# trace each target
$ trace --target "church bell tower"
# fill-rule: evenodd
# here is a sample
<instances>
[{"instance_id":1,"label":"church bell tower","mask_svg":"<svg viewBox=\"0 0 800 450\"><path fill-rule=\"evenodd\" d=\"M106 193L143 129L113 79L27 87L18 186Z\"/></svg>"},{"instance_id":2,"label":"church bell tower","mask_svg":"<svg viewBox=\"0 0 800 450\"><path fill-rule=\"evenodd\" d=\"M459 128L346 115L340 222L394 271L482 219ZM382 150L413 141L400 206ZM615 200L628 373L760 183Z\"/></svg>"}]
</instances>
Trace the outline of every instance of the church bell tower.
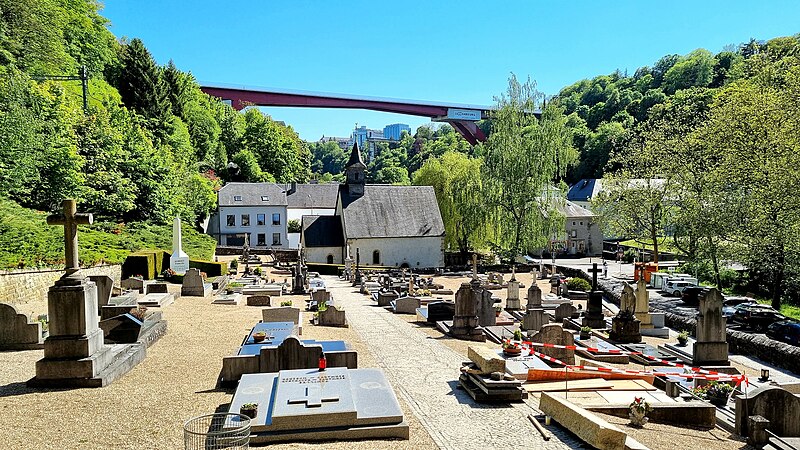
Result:
<instances>
[{"instance_id":1,"label":"church bell tower","mask_svg":"<svg viewBox=\"0 0 800 450\"><path fill-rule=\"evenodd\" d=\"M357 143L354 143L350 157L345 168L346 182L350 196L359 197L364 194L365 178L366 165L363 162Z\"/></svg>"}]
</instances>

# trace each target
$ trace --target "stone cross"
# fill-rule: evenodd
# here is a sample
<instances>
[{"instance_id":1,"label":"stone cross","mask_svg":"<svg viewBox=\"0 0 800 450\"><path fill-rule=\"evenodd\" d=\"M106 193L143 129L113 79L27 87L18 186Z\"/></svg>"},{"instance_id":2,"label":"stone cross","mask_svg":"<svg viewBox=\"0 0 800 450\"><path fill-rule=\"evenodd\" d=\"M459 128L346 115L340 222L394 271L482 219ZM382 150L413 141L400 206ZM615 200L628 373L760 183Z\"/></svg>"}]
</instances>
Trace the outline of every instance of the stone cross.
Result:
<instances>
[{"instance_id":1,"label":"stone cross","mask_svg":"<svg viewBox=\"0 0 800 450\"><path fill-rule=\"evenodd\" d=\"M473 254L472 257L472 275L473 279L477 279L477 254Z\"/></svg>"},{"instance_id":2,"label":"stone cross","mask_svg":"<svg viewBox=\"0 0 800 450\"><path fill-rule=\"evenodd\" d=\"M93 218L92 213L77 213L75 199L67 199L62 202L63 213L48 216L46 220L48 225L60 225L64 226L65 249L65 258L66 272L65 277L78 272L79 268L77 225L82 224L92 224Z\"/></svg>"},{"instance_id":3,"label":"stone cross","mask_svg":"<svg viewBox=\"0 0 800 450\"><path fill-rule=\"evenodd\" d=\"M339 397L335 396L323 397L320 386L308 386L306 389L306 394L304 397L300 397L288 400L288 404L294 404L305 403L307 408L314 407L321 407L323 402L334 402L339 401Z\"/></svg>"},{"instance_id":4,"label":"stone cross","mask_svg":"<svg viewBox=\"0 0 800 450\"><path fill-rule=\"evenodd\" d=\"M601 271L598 267L597 263L593 263L593 268L588 270L592 275L592 291L597 291L597 276Z\"/></svg>"}]
</instances>

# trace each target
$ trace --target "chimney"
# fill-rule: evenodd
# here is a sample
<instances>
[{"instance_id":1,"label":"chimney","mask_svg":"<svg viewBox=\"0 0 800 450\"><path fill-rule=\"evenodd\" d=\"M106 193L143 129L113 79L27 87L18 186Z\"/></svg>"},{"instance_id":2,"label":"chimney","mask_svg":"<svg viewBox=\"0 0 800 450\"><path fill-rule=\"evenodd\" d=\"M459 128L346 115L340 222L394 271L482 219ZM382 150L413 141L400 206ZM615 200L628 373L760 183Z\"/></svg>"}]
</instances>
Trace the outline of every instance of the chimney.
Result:
<instances>
[{"instance_id":1,"label":"chimney","mask_svg":"<svg viewBox=\"0 0 800 450\"><path fill-rule=\"evenodd\" d=\"M287 193L287 195L290 195L296 192L297 184L294 180L290 184L290 188Z\"/></svg>"}]
</instances>

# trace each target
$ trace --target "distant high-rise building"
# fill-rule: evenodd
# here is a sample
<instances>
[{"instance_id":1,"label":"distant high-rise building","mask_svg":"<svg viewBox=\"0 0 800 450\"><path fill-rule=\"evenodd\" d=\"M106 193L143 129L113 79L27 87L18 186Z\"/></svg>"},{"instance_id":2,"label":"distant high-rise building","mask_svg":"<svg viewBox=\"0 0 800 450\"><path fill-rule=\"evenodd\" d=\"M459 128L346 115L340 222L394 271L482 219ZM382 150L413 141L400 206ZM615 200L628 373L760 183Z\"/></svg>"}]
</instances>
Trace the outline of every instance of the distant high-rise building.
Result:
<instances>
[{"instance_id":1,"label":"distant high-rise building","mask_svg":"<svg viewBox=\"0 0 800 450\"><path fill-rule=\"evenodd\" d=\"M385 126L383 130L383 135L385 139L396 141L401 139L402 131L406 131L411 135L411 129L409 125L397 123Z\"/></svg>"}]
</instances>

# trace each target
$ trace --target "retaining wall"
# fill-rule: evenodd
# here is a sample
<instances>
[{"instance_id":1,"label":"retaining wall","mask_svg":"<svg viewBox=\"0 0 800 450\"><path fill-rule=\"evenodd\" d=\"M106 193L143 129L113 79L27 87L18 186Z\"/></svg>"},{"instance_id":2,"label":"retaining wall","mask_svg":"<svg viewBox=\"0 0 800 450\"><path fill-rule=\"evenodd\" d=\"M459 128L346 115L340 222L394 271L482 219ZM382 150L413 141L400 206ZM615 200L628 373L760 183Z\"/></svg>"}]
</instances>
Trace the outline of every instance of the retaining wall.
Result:
<instances>
[{"instance_id":1,"label":"retaining wall","mask_svg":"<svg viewBox=\"0 0 800 450\"><path fill-rule=\"evenodd\" d=\"M17 306L23 306L30 303L38 303L46 300L48 289L65 273L63 270L46 269L42 270L17 270L5 272L0 272L0 303L5 303ZM121 265L101 265L81 270L86 275L107 275L113 278L115 286L120 283L121 271Z\"/></svg>"}]
</instances>

